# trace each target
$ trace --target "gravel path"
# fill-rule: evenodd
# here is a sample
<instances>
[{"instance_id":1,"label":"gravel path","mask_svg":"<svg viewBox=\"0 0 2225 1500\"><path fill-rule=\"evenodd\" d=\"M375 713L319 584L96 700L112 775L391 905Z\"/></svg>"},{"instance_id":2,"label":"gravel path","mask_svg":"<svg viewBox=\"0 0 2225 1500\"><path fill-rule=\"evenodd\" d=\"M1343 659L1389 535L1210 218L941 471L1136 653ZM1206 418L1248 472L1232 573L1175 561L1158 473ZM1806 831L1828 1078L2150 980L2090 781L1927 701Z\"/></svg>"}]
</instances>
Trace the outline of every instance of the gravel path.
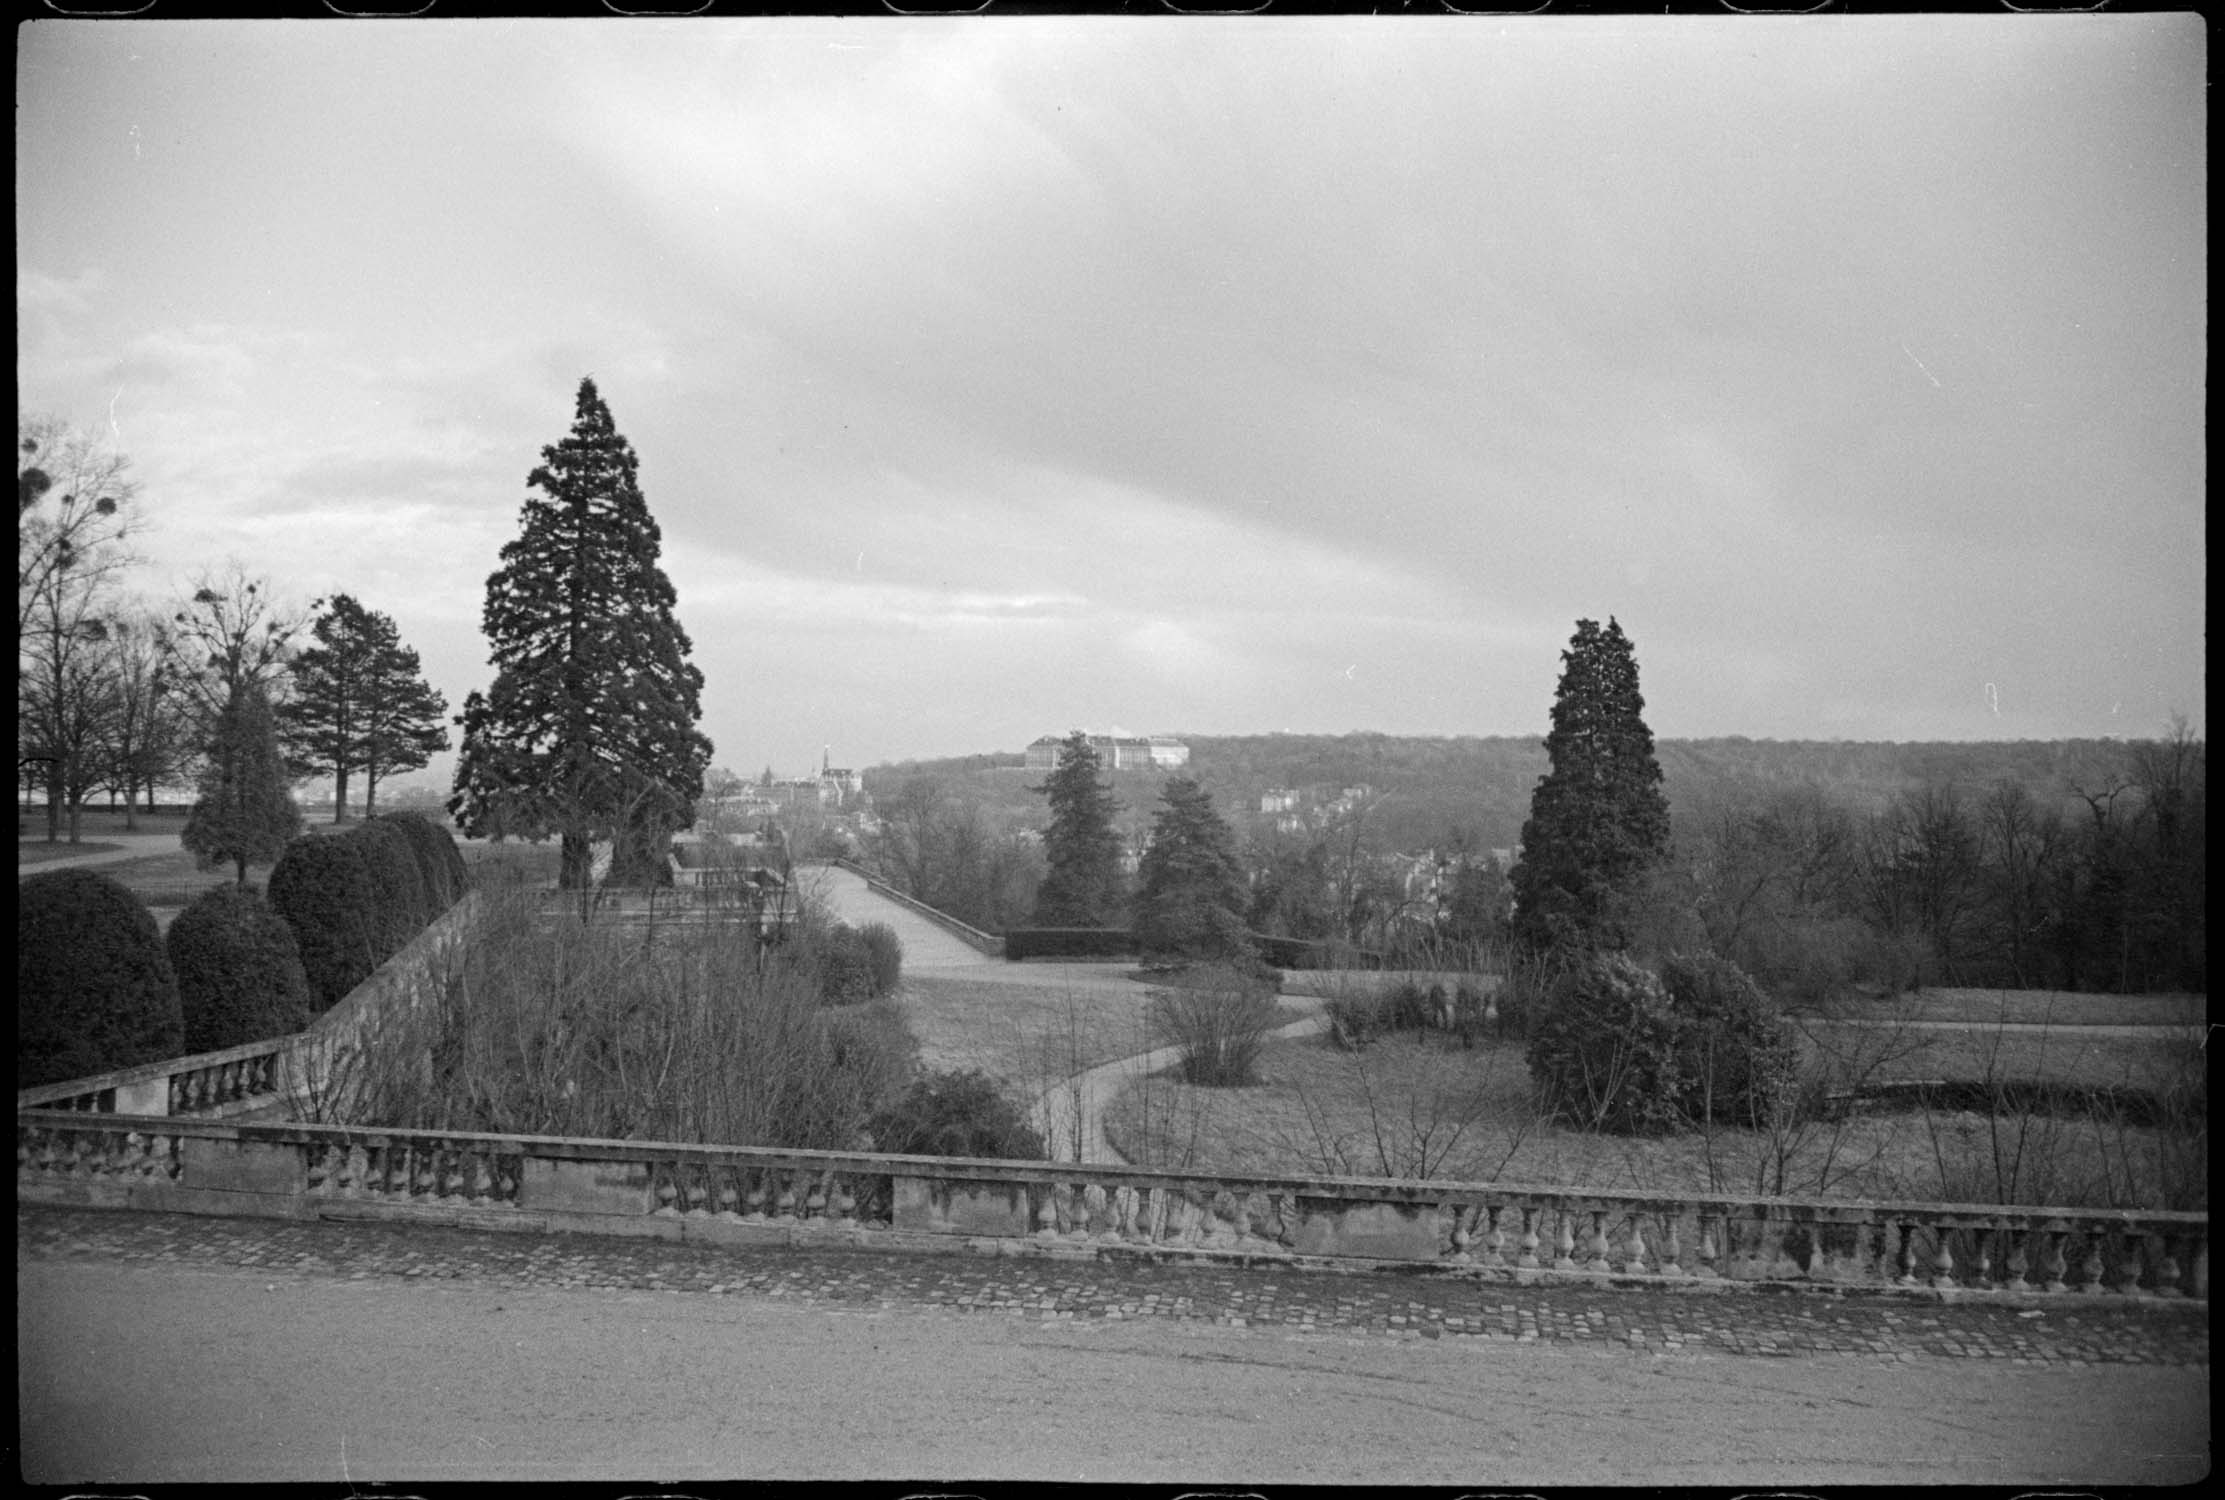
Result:
<instances>
[{"instance_id":1,"label":"gravel path","mask_svg":"<svg viewBox=\"0 0 2225 1500\"><path fill-rule=\"evenodd\" d=\"M23 1471L32 1482L530 1478L856 1478L1504 1484L2189 1484L2209 1467L2207 1307L2153 1302L2039 1311L1881 1299L1512 1287L1390 1275L1286 1274L1209 1267L778 1249L739 1251L614 1238L526 1237L424 1226L212 1219L31 1207L18 1210L18 1365Z\"/></svg>"}]
</instances>

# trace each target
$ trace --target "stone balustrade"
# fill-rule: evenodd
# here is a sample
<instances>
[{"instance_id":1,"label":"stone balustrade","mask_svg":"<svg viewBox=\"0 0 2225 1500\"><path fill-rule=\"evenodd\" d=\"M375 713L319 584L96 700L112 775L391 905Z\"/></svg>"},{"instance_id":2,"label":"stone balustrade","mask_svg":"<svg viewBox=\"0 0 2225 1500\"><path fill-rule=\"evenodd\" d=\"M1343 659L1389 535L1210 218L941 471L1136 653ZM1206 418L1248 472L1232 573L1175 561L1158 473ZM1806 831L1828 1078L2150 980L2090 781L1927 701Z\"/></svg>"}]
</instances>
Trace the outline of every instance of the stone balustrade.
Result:
<instances>
[{"instance_id":1,"label":"stone balustrade","mask_svg":"<svg viewBox=\"0 0 2225 1500\"><path fill-rule=\"evenodd\" d=\"M1298 1177L1224 1177L1129 1168L312 1125L18 1109L18 1200L220 1214L415 1219L532 1231L560 1230L733 1243L842 1243L1078 1258L1146 1257L1297 1266L1421 1268L1484 1280L1587 1280L1694 1289L1756 1285L2036 1300L2086 1295L2208 1299L2206 1214L1933 1203L1675 1196L1539 1186Z\"/></svg>"}]
</instances>

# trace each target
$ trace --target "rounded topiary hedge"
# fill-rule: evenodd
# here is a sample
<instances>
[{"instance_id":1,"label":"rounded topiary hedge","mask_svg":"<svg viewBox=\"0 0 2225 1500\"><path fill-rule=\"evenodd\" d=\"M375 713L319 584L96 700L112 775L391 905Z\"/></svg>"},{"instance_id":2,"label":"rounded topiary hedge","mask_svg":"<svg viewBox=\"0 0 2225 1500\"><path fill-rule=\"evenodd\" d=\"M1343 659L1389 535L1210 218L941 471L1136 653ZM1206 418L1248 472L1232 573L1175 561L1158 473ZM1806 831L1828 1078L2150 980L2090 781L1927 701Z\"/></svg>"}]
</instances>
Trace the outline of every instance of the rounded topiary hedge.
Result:
<instances>
[{"instance_id":1,"label":"rounded topiary hedge","mask_svg":"<svg viewBox=\"0 0 2225 1500\"><path fill-rule=\"evenodd\" d=\"M53 871L19 880L17 1040L19 1089L98 1074L181 1055L183 1031L177 983L153 915L127 888L107 876L83 869Z\"/></svg>"},{"instance_id":2,"label":"rounded topiary hedge","mask_svg":"<svg viewBox=\"0 0 2225 1500\"><path fill-rule=\"evenodd\" d=\"M421 814L404 811L382 813L370 821L395 828L408 840L433 908L428 920L461 899L468 886L468 872L451 833Z\"/></svg>"},{"instance_id":3,"label":"rounded topiary hedge","mask_svg":"<svg viewBox=\"0 0 2225 1500\"><path fill-rule=\"evenodd\" d=\"M371 973L381 959L378 896L359 841L350 838L307 834L293 840L272 870L267 889L269 905L291 928L308 981L312 1004L320 1013L333 1005Z\"/></svg>"},{"instance_id":4,"label":"rounded topiary hedge","mask_svg":"<svg viewBox=\"0 0 2225 1500\"><path fill-rule=\"evenodd\" d=\"M184 1050L192 1054L290 1035L304 1029L313 1016L308 982L293 932L256 891L229 883L209 889L178 914L166 935L166 948L176 977L184 1028Z\"/></svg>"},{"instance_id":5,"label":"rounded topiary hedge","mask_svg":"<svg viewBox=\"0 0 2225 1500\"><path fill-rule=\"evenodd\" d=\"M418 861L406 835L391 825L373 820L350 829L343 837L354 842L360 850L375 893L377 922L380 934L378 956L381 961L406 945L431 918L430 896L425 888Z\"/></svg>"},{"instance_id":6,"label":"rounded topiary hedge","mask_svg":"<svg viewBox=\"0 0 2225 1500\"><path fill-rule=\"evenodd\" d=\"M1623 954L1590 957L1569 970L1554 986L1543 1014L1532 1023L1526 1059L1545 1108L1577 1125L1620 1134L1650 1134L1674 1130L1683 1123L1684 1092L1679 1069L1679 1023L1662 980Z\"/></svg>"}]
</instances>

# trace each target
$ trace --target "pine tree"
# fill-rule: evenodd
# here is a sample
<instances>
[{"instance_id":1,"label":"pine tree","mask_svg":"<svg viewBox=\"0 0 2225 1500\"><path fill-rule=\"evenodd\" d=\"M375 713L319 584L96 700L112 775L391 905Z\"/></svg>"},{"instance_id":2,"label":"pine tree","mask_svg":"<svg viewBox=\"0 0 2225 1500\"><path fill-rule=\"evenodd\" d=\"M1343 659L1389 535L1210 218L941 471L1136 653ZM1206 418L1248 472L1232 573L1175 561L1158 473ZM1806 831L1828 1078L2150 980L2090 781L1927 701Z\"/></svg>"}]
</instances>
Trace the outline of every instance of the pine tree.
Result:
<instances>
[{"instance_id":1,"label":"pine tree","mask_svg":"<svg viewBox=\"0 0 2225 1500\"><path fill-rule=\"evenodd\" d=\"M291 662L295 694L279 713L293 771L300 776L332 775L335 780L335 823L345 820L350 772L360 767L365 776L365 817L372 815L379 778L426 765L433 752L448 748L445 698L423 681L416 651L401 644L394 622L385 614L367 610L350 595L337 594L311 629L316 643L298 652Z\"/></svg>"},{"instance_id":2,"label":"pine tree","mask_svg":"<svg viewBox=\"0 0 2225 1500\"><path fill-rule=\"evenodd\" d=\"M1141 861L1135 930L1138 942L1148 951L1238 961L1253 957L1243 918L1248 902L1245 872L1236 852L1233 832L1195 779L1171 778L1162 790L1163 807L1156 812L1151 842Z\"/></svg>"},{"instance_id":3,"label":"pine tree","mask_svg":"<svg viewBox=\"0 0 2225 1500\"><path fill-rule=\"evenodd\" d=\"M1621 947L1624 940L1614 916L1616 905L1667 854L1670 824L1651 732L1645 723L1633 647L1612 616L1604 632L1591 620L1579 620L1564 662L1546 745L1551 768L1536 787L1522 837L1520 858L1510 875L1516 905L1512 931L1517 941L1533 949L1579 950Z\"/></svg>"},{"instance_id":4,"label":"pine tree","mask_svg":"<svg viewBox=\"0 0 2225 1500\"><path fill-rule=\"evenodd\" d=\"M248 864L274 863L303 825L279 748L275 718L259 685L244 681L218 715L198 785L198 795L180 837L203 869L229 861L236 866L238 884L245 884Z\"/></svg>"},{"instance_id":5,"label":"pine tree","mask_svg":"<svg viewBox=\"0 0 2225 1500\"><path fill-rule=\"evenodd\" d=\"M562 839L561 884L569 890L589 885L592 841L613 840L613 881L654 879L672 832L688 825L711 754L710 741L697 730L702 674L689 660L691 642L674 617L675 591L659 563L661 536L637 484L638 459L589 378L581 381L572 433L549 448L529 477L520 536L502 549L503 566L489 578L483 624L497 676L487 692L467 698L452 810L465 834Z\"/></svg>"},{"instance_id":6,"label":"pine tree","mask_svg":"<svg viewBox=\"0 0 2225 1500\"><path fill-rule=\"evenodd\" d=\"M1047 796L1051 821L1043 839L1048 871L1039 890L1033 919L1038 925L1056 927L1098 927L1112 924L1120 904L1119 841L1112 824L1119 807L1109 785L1098 780L1102 762L1084 731L1074 731L1061 746L1055 769L1043 784L1032 789Z\"/></svg>"}]
</instances>

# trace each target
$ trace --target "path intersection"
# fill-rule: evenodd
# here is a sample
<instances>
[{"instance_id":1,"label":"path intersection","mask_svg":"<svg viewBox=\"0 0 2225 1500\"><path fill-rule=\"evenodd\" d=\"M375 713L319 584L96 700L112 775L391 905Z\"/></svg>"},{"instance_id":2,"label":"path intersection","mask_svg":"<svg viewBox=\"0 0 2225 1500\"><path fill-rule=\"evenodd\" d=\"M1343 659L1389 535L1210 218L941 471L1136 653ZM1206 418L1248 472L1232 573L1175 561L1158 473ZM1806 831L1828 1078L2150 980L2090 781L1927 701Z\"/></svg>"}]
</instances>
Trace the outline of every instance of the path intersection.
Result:
<instances>
[{"instance_id":1,"label":"path intersection","mask_svg":"<svg viewBox=\"0 0 2225 1500\"><path fill-rule=\"evenodd\" d=\"M1880 1296L1746 1290L1716 1294L1559 1285L1530 1286L1385 1272L1351 1273L829 1249L703 1247L644 1239L508 1234L413 1224L212 1218L34 1206L18 1207L18 1260L63 1259L248 1269L259 1275L336 1279L399 1278L596 1292L649 1291L691 1297L769 1298L843 1315L897 1308L1046 1322L1152 1320L1230 1328L1265 1337L1456 1340L1779 1358L1980 1359L2059 1368L2135 1364L2208 1368L2207 1303L2151 1299L2038 1308Z\"/></svg>"}]
</instances>

